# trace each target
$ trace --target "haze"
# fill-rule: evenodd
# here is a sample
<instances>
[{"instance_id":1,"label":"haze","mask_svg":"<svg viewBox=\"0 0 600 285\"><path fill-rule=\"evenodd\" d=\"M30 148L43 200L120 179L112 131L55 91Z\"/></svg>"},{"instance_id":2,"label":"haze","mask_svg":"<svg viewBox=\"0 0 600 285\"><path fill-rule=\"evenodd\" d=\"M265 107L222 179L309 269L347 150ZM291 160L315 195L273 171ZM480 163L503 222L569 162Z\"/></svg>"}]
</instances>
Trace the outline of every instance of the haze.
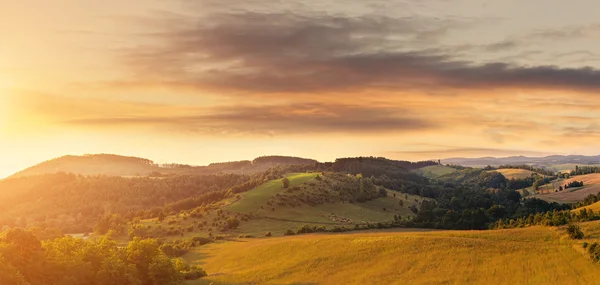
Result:
<instances>
[{"instance_id":1,"label":"haze","mask_svg":"<svg viewBox=\"0 0 600 285\"><path fill-rule=\"evenodd\" d=\"M371 155L414 160L451 157L566 154L597 154L600 101L597 94L600 88L600 26L598 1L496 1L438 0L416 1L182 1L0 0L0 178L38 162L64 154L115 153L149 158L156 161L196 164L253 158L264 154L282 154L309 157L324 161L347 156Z\"/></svg>"}]
</instances>

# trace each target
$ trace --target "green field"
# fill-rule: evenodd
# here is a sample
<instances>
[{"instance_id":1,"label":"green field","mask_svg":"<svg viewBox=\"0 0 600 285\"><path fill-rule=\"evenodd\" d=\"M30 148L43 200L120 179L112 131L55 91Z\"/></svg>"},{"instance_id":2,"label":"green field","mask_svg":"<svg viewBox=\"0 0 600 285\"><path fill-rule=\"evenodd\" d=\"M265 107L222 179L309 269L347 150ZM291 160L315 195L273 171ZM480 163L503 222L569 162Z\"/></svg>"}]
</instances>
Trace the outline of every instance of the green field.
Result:
<instances>
[{"instance_id":1,"label":"green field","mask_svg":"<svg viewBox=\"0 0 600 285\"><path fill-rule=\"evenodd\" d=\"M521 229L482 231L393 232L367 232L344 234L319 234L274 238L246 239L236 242L223 242L198 248L184 256L189 262L202 265L210 275L200 280L188 282L190 284L236 285L241 284L599 284L600 267L590 262L580 246L581 242L568 239L562 229L542 227L532 227ZM583 226L584 231L600 231L600 224L588 223Z\"/></svg>"},{"instance_id":2,"label":"green field","mask_svg":"<svg viewBox=\"0 0 600 285\"><path fill-rule=\"evenodd\" d=\"M270 199L273 196L279 193L283 193L285 190L283 187L282 179L276 179L268 182L256 188L241 194L242 199L225 207L224 210L241 213L252 213L258 211L262 205ZM317 177L317 173L294 173L286 175L290 182L290 187L297 186Z\"/></svg>"},{"instance_id":3,"label":"green field","mask_svg":"<svg viewBox=\"0 0 600 285\"><path fill-rule=\"evenodd\" d=\"M499 172L508 179L522 179L530 177L538 173L529 170L519 169L505 168L507 169L502 169L492 170Z\"/></svg>"},{"instance_id":4,"label":"green field","mask_svg":"<svg viewBox=\"0 0 600 285\"><path fill-rule=\"evenodd\" d=\"M414 170L414 172L419 174L428 178L437 178L444 175L452 173L457 171L456 169L448 166L440 165L431 165L433 166L428 166Z\"/></svg>"},{"instance_id":5,"label":"green field","mask_svg":"<svg viewBox=\"0 0 600 285\"><path fill-rule=\"evenodd\" d=\"M342 174L330 175L322 175L317 179L317 173L293 173L286 176L290 181L290 188L284 190L282 179L272 180L251 190L232 197L203 209L201 217L192 217L189 212L169 215L162 223L155 218L140 221L141 225L151 231L160 229L165 230L179 230L183 233L163 237L167 240L173 240L198 236L221 235L235 238L240 235L249 235L262 238L268 231L274 236L282 236L287 229L295 230L305 225L323 226L329 229L336 227L353 228L357 225L371 224L391 221L396 217L407 219L415 215L411 207L419 208L425 198L418 196L386 190L387 196L377 196L363 202L350 201L347 192L357 180L356 176ZM227 217L237 217L240 221L239 227L225 231L221 230ZM320 202L313 204L298 201L299 197L312 197ZM287 198L288 204L277 204ZM119 242L126 243L126 237L122 237Z\"/></svg>"}]
</instances>

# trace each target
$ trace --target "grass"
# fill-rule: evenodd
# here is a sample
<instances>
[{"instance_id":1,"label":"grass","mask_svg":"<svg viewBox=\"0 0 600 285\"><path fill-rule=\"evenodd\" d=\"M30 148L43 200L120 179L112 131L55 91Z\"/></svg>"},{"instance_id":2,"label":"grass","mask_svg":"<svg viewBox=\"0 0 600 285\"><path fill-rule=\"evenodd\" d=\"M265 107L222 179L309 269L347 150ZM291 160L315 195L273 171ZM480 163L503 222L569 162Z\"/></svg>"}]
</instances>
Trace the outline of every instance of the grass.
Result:
<instances>
[{"instance_id":1,"label":"grass","mask_svg":"<svg viewBox=\"0 0 600 285\"><path fill-rule=\"evenodd\" d=\"M279 193L283 193L285 190L283 187L282 179L275 180L272 180L256 188L241 194L242 199L225 207L224 210L241 213L252 213L258 211L262 205L268 201L273 196ZM286 175L290 182L290 187L297 186L317 177L317 173L294 173Z\"/></svg>"},{"instance_id":2,"label":"grass","mask_svg":"<svg viewBox=\"0 0 600 285\"><path fill-rule=\"evenodd\" d=\"M562 284L599 284L597 277L600 272L598 265L591 263L579 249L581 243L564 237L563 231L544 227L489 231L390 232L369 232L337 234L317 234L278 238L248 239L236 242L225 242L202 247L184 256L188 261L202 266L210 274L207 278L186 283L192 285L208 284L221 285L256 284ZM600 232L599 225L593 226Z\"/></svg>"},{"instance_id":3,"label":"grass","mask_svg":"<svg viewBox=\"0 0 600 285\"><path fill-rule=\"evenodd\" d=\"M222 235L233 237L240 235L250 235L256 237L262 237L267 232L271 232L273 236L282 236L287 229L295 230L305 225L324 226L328 229L339 227L355 228L355 224L385 222L393 220L395 215L406 219L415 215L410 209L411 205L419 208L421 202L426 199L419 196L406 194L388 190L386 198L379 196L371 200L361 203L356 202L350 203L342 194L353 185L345 183L352 180L345 175L323 176L319 179L315 179L318 174L310 173L293 173L286 176L290 181L291 189L284 189L281 179L270 181L256 188L212 205L212 210L202 211L202 217L192 218L189 213L169 215L163 222L159 223L156 218L141 220L141 225L154 229L158 227L165 229L184 229L183 235L178 234L164 237L167 241L197 236ZM218 217L217 209L222 209L226 217L252 213L252 217L248 220L242 220L238 228L229 230L224 232L220 230L223 225L213 225L214 222L221 223L225 220ZM327 197L329 200L319 204L311 205L293 200L301 192L306 197ZM276 199L287 198L294 201L293 205L265 204ZM351 222L330 219L332 214L339 218L349 219ZM205 223L203 227L196 226L197 223ZM338 186L337 190L333 190L334 185ZM186 230L192 225L192 231ZM126 243L126 236L121 242Z\"/></svg>"},{"instance_id":4,"label":"grass","mask_svg":"<svg viewBox=\"0 0 600 285\"><path fill-rule=\"evenodd\" d=\"M509 169L504 169L492 170L499 172L508 179L522 179L527 178L532 176L532 174L536 174L538 173L529 170L519 169L513 169L507 168Z\"/></svg>"},{"instance_id":5,"label":"grass","mask_svg":"<svg viewBox=\"0 0 600 285\"><path fill-rule=\"evenodd\" d=\"M600 173L591 174L575 176L569 179L559 181L555 183L554 182L550 184L554 189L558 189L558 186L564 185L574 181L584 181L584 187L570 188L559 192L549 191L545 191L542 187L541 192L549 194L536 195L535 197L551 202L570 203L581 201L591 194L595 195L600 192Z\"/></svg>"},{"instance_id":6,"label":"grass","mask_svg":"<svg viewBox=\"0 0 600 285\"><path fill-rule=\"evenodd\" d=\"M597 202L587 206L578 208L572 210L572 212L578 212L582 209L592 210L597 213L598 212L600 211L600 201L598 202Z\"/></svg>"},{"instance_id":7,"label":"grass","mask_svg":"<svg viewBox=\"0 0 600 285\"><path fill-rule=\"evenodd\" d=\"M549 167L546 168L555 172L570 172L576 169L576 166L597 166L599 165L589 164L582 164L568 163L566 164L557 164L549 166Z\"/></svg>"},{"instance_id":8,"label":"grass","mask_svg":"<svg viewBox=\"0 0 600 285\"><path fill-rule=\"evenodd\" d=\"M444 175L452 173L457 171L456 169L448 166L440 165L430 165L432 166L428 166L414 170L417 173L428 178L437 178Z\"/></svg>"}]
</instances>

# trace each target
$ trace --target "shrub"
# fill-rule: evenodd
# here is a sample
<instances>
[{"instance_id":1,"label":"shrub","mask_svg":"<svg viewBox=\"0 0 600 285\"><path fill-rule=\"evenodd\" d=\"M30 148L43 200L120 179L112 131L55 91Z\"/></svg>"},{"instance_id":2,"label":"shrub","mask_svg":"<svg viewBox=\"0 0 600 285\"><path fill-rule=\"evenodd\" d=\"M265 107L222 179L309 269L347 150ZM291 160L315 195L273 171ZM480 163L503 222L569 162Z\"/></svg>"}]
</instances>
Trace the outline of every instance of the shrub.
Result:
<instances>
[{"instance_id":1,"label":"shrub","mask_svg":"<svg viewBox=\"0 0 600 285\"><path fill-rule=\"evenodd\" d=\"M584 236L584 234L579 226L574 224L569 224L567 228L567 232L572 239L582 239Z\"/></svg>"},{"instance_id":2,"label":"shrub","mask_svg":"<svg viewBox=\"0 0 600 285\"><path fill-rule=\"evenodd\" d=\"M265 234L266 237L271 237L272 235L272 233L270 232L268 232L266 233Z\"/></svg>"},{"instance_id":3,"label":"shrub","mask_svg":"<svg viewBox=\"0 0 600 285\"><path fill-rule=\"evenodd\" d=\"M585 250L588 246L589 245L588 242L584 242L583 245L583 247Z\"/></svg>"},{"instance_id":4,"label":"shrub","mask_svg":"<svg viewBox=\"0 0 600 285\"><path fill-rule=\"evenodd\" d=\"M284 236L295 235L295 232L293 230L289 229L288 229L284 232Z\"/></svg>"}]
</instances>

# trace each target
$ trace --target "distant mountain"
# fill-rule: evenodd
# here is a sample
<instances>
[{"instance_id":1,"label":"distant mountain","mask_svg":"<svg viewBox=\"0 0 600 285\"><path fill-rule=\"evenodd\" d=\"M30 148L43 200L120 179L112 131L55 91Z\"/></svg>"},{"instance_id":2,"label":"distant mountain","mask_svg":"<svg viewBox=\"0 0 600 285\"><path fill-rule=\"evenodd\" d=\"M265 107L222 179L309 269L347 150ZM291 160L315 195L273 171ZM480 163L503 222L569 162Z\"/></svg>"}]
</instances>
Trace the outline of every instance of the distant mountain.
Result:
<instances>
[{"instance_id":1,"label":"distant mountain","mask_svg":"<svg viewBox=\"0 0 600 285\"><path fill-rule=\"evenodd\" d=\"M77 156L69 155L49 160L28 168L13 175L10 177L21 177L45 174L50 174L62 172L83 175L132 176L159 176L182 175L197 175L223 173L248 174L264 171L273 167L288 165L301 165L318 163L316 160L296 157L282 156L267 156L259 157L251 161L238 161L217 163L213 163L207 166L195 166L180 164L157 164L150 160L136 157L131 157L109 154L87 154L89 155Z\"/></svg>"},{"instance_id":2,"label":"distant mountain","mask_svg":"<svg viewBox=\"0 0 600 285\"><path fill-rule=\"evenodd\" d=\"M600 164L600 156L567 155L566 156L560 155L552 155L554 156L538 157L515 156L500 158L491 157L471 158L454 158L444 159L440 162L444 164L453 164L474 167L478 167L490 165L494 166L510 164L524 164L535 165L543 167L549 167L560 164Z\"/></svg>"}]
</instances>

